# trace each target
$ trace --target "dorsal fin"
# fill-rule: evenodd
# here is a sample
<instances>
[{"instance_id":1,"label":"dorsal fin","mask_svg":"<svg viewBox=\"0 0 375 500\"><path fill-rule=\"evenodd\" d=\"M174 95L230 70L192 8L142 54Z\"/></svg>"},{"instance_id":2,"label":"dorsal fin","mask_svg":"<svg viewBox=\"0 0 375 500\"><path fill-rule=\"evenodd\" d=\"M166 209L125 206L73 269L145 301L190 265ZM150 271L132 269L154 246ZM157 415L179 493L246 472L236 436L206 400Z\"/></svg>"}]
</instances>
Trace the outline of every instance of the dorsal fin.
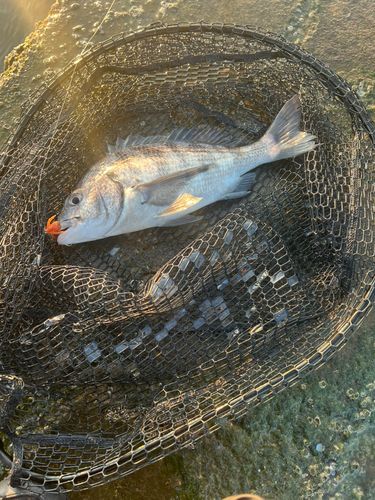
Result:
<instances>
[{"instance_id":1,"label":"dorsal fin","mask_svg":"<svg viewBox=\"0 0 375 500\"><path fill-rule=\"evenodd\" d=\"M213 127L206 127L202 129L194 128L180 128L174 129L169 135L158 135L145 137L140 135L130 135L124 140L118 137L115 145L108 145L108 151L111 153L131 147L148 144L152 144L165 142L194 143L200 143L230 147L235 147L238 143L238 138L234 139L224 132Z\"/></svg>"}]
</instances>

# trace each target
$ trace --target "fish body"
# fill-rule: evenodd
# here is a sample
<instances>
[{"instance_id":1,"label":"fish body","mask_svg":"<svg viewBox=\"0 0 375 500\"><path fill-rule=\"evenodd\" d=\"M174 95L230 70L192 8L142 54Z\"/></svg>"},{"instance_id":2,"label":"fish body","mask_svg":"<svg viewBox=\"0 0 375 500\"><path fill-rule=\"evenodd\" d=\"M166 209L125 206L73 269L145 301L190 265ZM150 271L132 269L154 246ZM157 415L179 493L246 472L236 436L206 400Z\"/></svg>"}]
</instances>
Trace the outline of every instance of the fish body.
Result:
<instances>
[{"instance_id":1,"label":"fish body","mask_svg":"<svg viewBox=\"0 0 375 500\"><path fill-rule=\"evenodd\" d=\"M66 201L58 220L59 225L58 244L69 244L90 241L158 226L173 226L200 220L191 213L216 201L241 197L247 193L255 178L254 170L257 166L279 159L297 156L314 148L314 135L299 130L301 115L299 99L297 95L286 103L265 135L258 141L248 146L232 148L217 145L182 141L163 141L136 145L111 153L103 160L92 167Z\"/></svg>"}]
</instances>

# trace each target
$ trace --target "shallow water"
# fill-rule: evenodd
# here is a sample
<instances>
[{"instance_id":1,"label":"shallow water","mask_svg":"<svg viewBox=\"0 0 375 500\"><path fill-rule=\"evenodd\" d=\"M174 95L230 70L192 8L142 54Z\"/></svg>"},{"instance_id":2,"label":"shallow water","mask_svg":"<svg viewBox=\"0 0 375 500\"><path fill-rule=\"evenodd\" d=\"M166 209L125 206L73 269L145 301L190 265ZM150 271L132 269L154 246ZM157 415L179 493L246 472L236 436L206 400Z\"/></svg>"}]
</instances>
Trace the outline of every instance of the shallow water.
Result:
<instances>
[{"instance_id":1,"label":"shallow water","mask_svg":"<svg viewBox=\"0 0 375 500\"><path fill-rule=\"evenodd\" d=\"M53 2L50 0L0 0L0 65L7 54L15 47L22 43L27 35L34 30L34 26L36 22L41 21L45 19Z\"/></svg>"},{"instance_id":2,"label":"shallow water","mask_svg":"<svg viewBox=\"0 0 375 500\"><path fill-rule=\"evenodd\" d=\"M375 450L374 429L375 371L374 362L375 350L374 313L345 348L319 372L265 405L255 409L243 423L225 426L221 432L198 445L196 450L176 455L99 489L72 494L72 500L108 498L143 500L152 497L156 500L177 499L216 499L243 491L255 491L269 499L281 500L303 498L349 500L353 499L371 500L375 493L374 460ZM234 0L230 2L210 0L177 0L173 3L157 0L116 0L111 14L93 41L101 41L122 30L130 30L158 20L167 22L204 20L253 24L278 32L312 52L351 82L374 114L375 106L375 13L373 0L267 0ZM94 24L102 19L109 2L76 1L80 8L66 11L60 19L50 20L50 30L40 32L40 37L49 37L43 48L43 58L54 55L58 58L55 70L61 68L83 48L85 39L91 36ZM0 12L12 22L3 41L4 52L22 42L22 38L32 27L38 16L44 16L50 2L23 2L23 8L18 8L19 1L1 0ZM25 88L30 91L37 86L51 69L42 63L37 67L34 61L25 75ZM8 128L10 116L16 115L22 96L8 96L1 119ZM372 405L369 417L364 417L365 404ZM60 3L69 7L73 1ZM35 13L33 20L26 13ZM66 15L72 16L68 23Z\"/></svg>"}]
</instances>

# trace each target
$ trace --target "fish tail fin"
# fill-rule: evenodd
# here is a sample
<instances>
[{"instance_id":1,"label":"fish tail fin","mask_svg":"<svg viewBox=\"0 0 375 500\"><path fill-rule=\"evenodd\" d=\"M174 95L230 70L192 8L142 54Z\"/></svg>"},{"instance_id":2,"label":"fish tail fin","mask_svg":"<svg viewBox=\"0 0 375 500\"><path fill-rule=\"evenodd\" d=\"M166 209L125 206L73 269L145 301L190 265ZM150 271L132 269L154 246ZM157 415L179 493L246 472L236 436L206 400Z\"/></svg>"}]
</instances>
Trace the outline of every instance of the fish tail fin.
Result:
<instances>
[{"instance_id":1,"label":"fish tail fin","mask_svg":"<svg viewBox=\"0 0 375 500\"><path fill-rule=\"evenodd\" d=\"M269 148L270 157L270 161L278 160L286 158L294 157L312 150L316 145L314 140L315 136L309 133L300 130L301 112L301 106L298 94L285 103L268 130L261 140L265 142Z\"/></svg>"}]
</instances>

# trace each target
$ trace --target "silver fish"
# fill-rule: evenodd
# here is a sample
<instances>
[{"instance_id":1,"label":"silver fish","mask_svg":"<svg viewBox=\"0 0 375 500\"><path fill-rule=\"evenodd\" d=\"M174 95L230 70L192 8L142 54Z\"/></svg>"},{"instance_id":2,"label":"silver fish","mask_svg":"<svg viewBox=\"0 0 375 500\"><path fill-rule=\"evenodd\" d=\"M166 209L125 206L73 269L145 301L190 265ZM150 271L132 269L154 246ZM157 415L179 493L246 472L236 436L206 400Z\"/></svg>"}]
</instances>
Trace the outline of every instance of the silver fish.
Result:
<instances>
[{"instance_id":1,"label":"silver fish","mask_svg":"<svg viewBox=\"0 0 375 500\"><path fill-rule=\"evenodd\" d=\"M62 233L57 238L58 244L65 245L90 241L158 226L173 226L193 222L201 219L190 213L219 200L225 200L245 196L255 179L253 169L262 164L306 153L315 147L314 136L299 130L301 115L299 96L294 96L281 109L271 126L262 138L249 146L233 148L210 144L187 142L185 133L171 134L168 140L162 142L162 138L145 139L136 145L129 145L133 141L125 141L125 149L111 153L102 161L93 166L66 200L58 220Z\"/></svg>"}]
</instances>

